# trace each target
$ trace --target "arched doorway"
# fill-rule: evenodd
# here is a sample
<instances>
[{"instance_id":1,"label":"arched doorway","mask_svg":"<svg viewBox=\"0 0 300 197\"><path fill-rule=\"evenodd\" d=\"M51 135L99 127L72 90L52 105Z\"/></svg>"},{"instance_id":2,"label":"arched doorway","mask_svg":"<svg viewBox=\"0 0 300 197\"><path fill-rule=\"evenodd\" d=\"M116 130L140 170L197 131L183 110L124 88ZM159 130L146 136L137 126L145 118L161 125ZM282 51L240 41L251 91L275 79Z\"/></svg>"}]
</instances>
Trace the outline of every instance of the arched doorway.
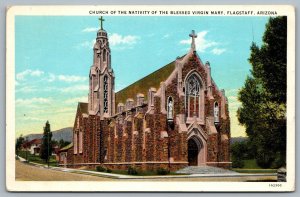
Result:
<instances>
[{"instance_id":1,"label":"arched doorway","mask_svg":"<svg viewBox=\"0 0 300 197\"><path fill-rule=\"evenodd\" d=\"M206 148L207 150L206 140L200 136L196 129L193 129L193 133L195 133L189 137L188 140L188 161L190 166L195 166L206 165L206 160L207 154L206 156L207 151Z\"/></svg>"},{"instance_id":2,"label":"arched doorway","mask_svg":"<svg viewBox=\"0 0 300 197\"><path fill-rule=\"evenodd\" d=\"M199 145L197 143L194 138L192 138L188 140L188 161L190 166L197 166L198 164L198 156L200 149Z\"/></svg>"}]
</instances>

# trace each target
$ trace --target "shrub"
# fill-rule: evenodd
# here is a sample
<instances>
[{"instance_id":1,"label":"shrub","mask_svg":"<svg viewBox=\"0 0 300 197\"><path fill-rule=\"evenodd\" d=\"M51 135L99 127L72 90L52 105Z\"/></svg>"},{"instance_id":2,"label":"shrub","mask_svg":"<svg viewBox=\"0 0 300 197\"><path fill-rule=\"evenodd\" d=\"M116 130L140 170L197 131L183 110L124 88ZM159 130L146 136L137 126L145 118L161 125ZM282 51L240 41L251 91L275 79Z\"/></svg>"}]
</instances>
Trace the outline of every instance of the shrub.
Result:
<instances>
[{"instance_id":1,"label":"shrub","mask_svg":"<svg viewBox=\"0 0 300 197\"><path fill-rule=\"evenodd\" d=\"M157 174L160 175L166 175L170 173L168 169L162 168L158 168L157 170Z\"/></svg>"},{"instance_id":2,"label":"shrub","mask_svg":"<svg viewBox=\"0 0 300 197\"><path fill-rule=\"evenodd\" d=\"M244 161L238 158L234 157L232 159L232 167L235 168L243 168L244 166Z\"/></svg>"},{"instance_id":3,"label":"shrub","mask_svg":"<svg viewBox=\"0 0 300 197\"><path fill-rule=\"evenodd\" d=\"M111 173L113 171L109 168L107 168L106 172L109 173Z\"/></svg>"},{"instance_id":4,"label":"shrub","mask_svg":"<svg viewBox=\"0 0 300 197\"><path fill-rule=\"evenodd\" d=\"M272 163L274 160L274 155L273 157L272 153L266 153L262 151L261 152L260 150L256 156L256 161L257 165L261 167L262 168L270 168Z\"/></svg>"},{"instance_id":5,"label":"shrub","mask_svg":"<svg viewBox=\"0 0 300 197\"><path fill-rule=\"evenodd\" d=\"M138 173L137 169L134 167L130 166L127 171L128 174L131 175L137 175Z\"/></svg>"},{"instance_id":6,"label":"shrub","mask_svg":"<svg viewBox=\"0 0 300 197\"><path fill-rule=\"evenodd\" d=\"M271 166L271 168L276 168L276 169L281 167L285 167L286 166L286 162L285 162L286 160L284 156L282 156L284 155L278 152L277 154L276 152L275 158Z\"/></svg>"},{"instance_id":7,"label":"shrub","mask_svg":"<svg viewBox=\"0 0 300 197\"><path fill-rule=\"evenodd\" d=\"M98 172L105 172L107 169L105 167L101 166L97 166L96 169Z\"/></svg>"}]
</instances>

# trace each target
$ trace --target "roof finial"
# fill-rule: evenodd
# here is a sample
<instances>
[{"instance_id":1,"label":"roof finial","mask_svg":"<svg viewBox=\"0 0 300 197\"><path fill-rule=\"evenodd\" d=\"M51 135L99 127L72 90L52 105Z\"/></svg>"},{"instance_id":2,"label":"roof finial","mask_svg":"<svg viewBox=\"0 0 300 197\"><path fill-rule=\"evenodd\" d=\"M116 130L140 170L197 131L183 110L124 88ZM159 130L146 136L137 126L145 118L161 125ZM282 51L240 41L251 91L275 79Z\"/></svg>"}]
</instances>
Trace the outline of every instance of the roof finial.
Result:
<instances>
[{"instance_id":1,"label":"roof finial","mask_svg":"<svg viewBox=\"0 0 300 197\"><path fill-rule=\"evenodd\" d=\"M192 51L196 51L195 40L196 37L197 39L197 35L196 35L194 30L192 30L191 34L188 35L193 38L192 39L191 48L194 50Z\"/></svg>"},{"instance_id":2,"label":"roof finial","mask_svg":"<svg viewBox=\"0 0 300 197\"><path fill-rule=\"evenodd\" d=\"M102 31L103 29L103 21L105 21L102 16L98 19L100 21L100 25Z\"/></svg>"}]
</instances>

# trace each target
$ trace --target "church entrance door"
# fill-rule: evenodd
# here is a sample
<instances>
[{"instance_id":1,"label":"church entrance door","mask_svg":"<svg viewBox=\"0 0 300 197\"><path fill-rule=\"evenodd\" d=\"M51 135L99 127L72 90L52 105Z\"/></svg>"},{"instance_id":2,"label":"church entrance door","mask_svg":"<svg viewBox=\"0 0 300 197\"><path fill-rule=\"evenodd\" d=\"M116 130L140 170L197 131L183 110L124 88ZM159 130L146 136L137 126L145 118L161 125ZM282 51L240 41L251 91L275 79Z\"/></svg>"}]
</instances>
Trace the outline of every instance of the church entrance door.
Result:
<instances>
[{"instance_id":1,"label":"church entrance door","mask_svg":"<svg viewBox=\"0 0 300 197\"><path fill-rule=\"evenodd\" d=\"M198 155L200 150L197 144L193 138L192 138L188 140L188 161L190 166L197 166L198 164Z\"/></svg>"}]
</instances>

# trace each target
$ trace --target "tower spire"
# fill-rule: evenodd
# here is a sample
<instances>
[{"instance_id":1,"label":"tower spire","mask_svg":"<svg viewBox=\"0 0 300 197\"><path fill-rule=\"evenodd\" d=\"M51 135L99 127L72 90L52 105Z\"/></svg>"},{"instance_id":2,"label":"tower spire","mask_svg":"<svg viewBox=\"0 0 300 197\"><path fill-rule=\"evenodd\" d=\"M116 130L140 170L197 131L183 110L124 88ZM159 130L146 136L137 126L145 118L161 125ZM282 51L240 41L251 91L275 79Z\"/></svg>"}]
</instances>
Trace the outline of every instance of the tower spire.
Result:
<instances>
[{"instance_id":1,"label":"tower spire","mask_svg":"<svg viewBox=\"0 0 300 197\"><path fill-rule=\"evenodd\" d=\"M194 30L192 30L191 34L188 35L192 38L191 48L194 50L192 51L196 51L195 40L196 37L197 39L197 35L196 35Z\"/></svg>"},{"instance_id":2,"label":"tower spire","mask_svg":"<svg viewBox=\"0 0 300 197\"><path fill-rule=\"evenodd\" d=\"M100 27L102 31L103 29L103 21L105 21L102 16L101 17L100 16L98 20L100 21Z\"/></svg>"}]
</instances>

